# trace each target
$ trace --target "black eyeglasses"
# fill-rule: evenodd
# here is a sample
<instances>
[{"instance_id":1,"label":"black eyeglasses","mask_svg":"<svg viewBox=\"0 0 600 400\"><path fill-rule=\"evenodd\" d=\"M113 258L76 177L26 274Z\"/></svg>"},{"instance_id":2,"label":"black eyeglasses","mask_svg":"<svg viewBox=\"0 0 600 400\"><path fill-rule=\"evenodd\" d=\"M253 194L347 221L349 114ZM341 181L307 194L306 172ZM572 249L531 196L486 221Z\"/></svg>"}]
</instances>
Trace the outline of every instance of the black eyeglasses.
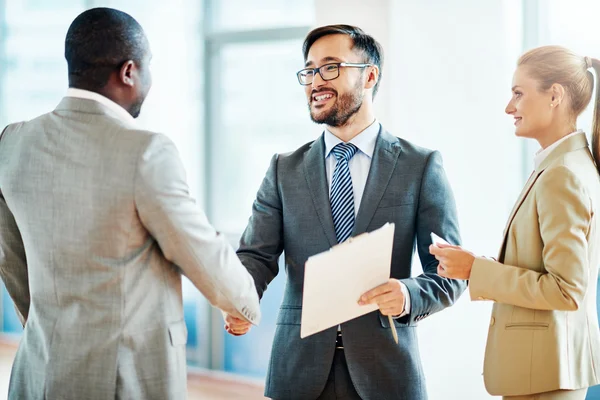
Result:
<instances>
[{"instance_id":1,"label":"black eyeglasses","mask_svg":"<svg viewBox=\"0 0 600 400\"><path fill-rule=\"evenodd\" d=\"M306 86L312 84L314 80L315 74L318 72L324 81L328 81L333 80L339 77L341 67L364 68L372 66L374 64L358 63L347 63L344 62L340 63L329 63L321 66L317 68L306 68L299 71L297 73L298 80L300 84Z\"/></svg>"}]
</instances>

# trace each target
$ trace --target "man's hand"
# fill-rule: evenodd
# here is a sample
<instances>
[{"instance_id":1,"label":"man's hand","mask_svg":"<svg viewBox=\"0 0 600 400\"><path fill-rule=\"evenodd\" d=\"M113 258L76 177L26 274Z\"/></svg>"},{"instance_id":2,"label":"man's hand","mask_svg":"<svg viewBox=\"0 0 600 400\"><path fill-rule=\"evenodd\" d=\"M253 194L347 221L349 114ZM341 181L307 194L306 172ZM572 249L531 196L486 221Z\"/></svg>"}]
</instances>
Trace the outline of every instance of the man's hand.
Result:
<instances>
[{"instance_id":1,"label":"man's hand","mask_svg":"<svg viewBox=\"0 0 600 400\"><path fill-rule=\"evenodd\" d=\"M398 316L404 312L405 302L405 298L401 288L402 283L396 279L391 279L386 283L381 285L363 294L359 301L359 305L373 304L377 304L382 315Z\"/></svg>"},{"instance_id":2,"label":"man's hand","mask_svg":"<svg viewBox=\"0 0 600 400\"><path fill-rule=\"evenodd\" d=\"M447 245L443 244L438 244L436 245L431 245L429 249L431 254L439 261L438 269L437 271L440 276L452 279L457 279L468 280L470 277L472 266L475 259L474 254L465 250L458 246Z\"/></svg>"},{"instance_id":3,"label":"man's hand","mask_svg":"<svg viewBox=\"0 0 600 400\"><path fill-rule=\"evenodd\" d=\"M226 313L223 313L225 324L224 329L230 334L236 336L240 336L245 334L249 331L251 327L250 323L244 320L237 318Z\"/></svg>"}]
</instances>

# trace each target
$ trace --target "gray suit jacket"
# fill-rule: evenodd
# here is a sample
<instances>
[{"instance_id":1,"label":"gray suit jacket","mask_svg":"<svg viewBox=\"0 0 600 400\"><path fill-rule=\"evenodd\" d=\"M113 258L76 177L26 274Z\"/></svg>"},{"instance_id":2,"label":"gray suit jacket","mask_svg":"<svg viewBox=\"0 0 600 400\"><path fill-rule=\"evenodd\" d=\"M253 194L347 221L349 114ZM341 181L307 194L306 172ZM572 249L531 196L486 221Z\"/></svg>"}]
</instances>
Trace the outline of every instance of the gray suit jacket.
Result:
<instances>
[{"instance_id":1,"label":"gray suit jacket","mask_svg":"<svg viewBox=\"0 0 600 400\"><path fill-rule=\"evenodd\" d=\"M253 281L224 237L215 231L189 195L184 171L175 146L163 135L136 129L118 118L106 107L92 100L65 98L54 111L31 121L8 126L0 142L0 272L25 324L23 334L12 370L9 392L10 399L182 399L186 397L186 366L185 347L187 335L182 306L181 273L185 274L213 305L257 324L260 317L258 300Z\"/></svg>"},{"instance_id":2,"label":"gray suit jacket","mask_svg":"<svg viewBox=\"0 0 600 400\"><path fill-rule=\"evenodd\" d=\"M456 244L460 242L454 199L443 170L440 154L416 146L392 136L382 129L378 137L361 205L357 215L353 235L374 230L389 222L396 223L390 276L402 280L407 286L411 299L411 314L394 321L398 329L399 345L394 344L388 320L377 311L342 324L345 352L351 377L357 391L364 400L379 399L397 399L418 400L428 398L420 360L415 328L418 321L453 304L466 287L465 282L448 280L437 275L437 261L429 253L430 233L434 232ZM275 156L258 192L251 219L242 237L238 255L253 276L260 296L278 272L278 257L284 250L287 281L284 297L278 317L266 387L265 395L275 399L316 399L325 386L334 354L336 331L335 327L304 339L300 338L304 265L308 257L337 245L331 213L325 169L324 142L322 135L318 140L305 145L292 153ZM416 243L425 274L411 279L411 260Z\"/></svg>"}]
</instances>

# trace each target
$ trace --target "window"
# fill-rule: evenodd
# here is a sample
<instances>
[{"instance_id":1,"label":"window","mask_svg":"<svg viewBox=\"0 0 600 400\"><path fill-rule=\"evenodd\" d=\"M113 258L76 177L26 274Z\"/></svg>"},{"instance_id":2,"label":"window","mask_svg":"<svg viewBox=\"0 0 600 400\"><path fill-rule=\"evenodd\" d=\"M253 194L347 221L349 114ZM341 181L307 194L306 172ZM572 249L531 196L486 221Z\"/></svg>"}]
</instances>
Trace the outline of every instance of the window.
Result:
<instances>
[{"instance_id":1,"label":"window","mask_svg":"<svg viewBox=\"0 0 600 400\"><path fill-rule=\"evenodd\" d=\"M3 27L6 35L1 37L0 49L4 48L0 87L2 91L0 99L0 125L4 126L10 122L29 119L50 111L56 106L66 91L67 85L66 62L64 58L64 40L69 24L84 8L85 1L65 1L54 3L52 8L39 8L36 1L12 0L5 3Z\"/></svg>"},{"instance_id":2,"label":"window","mask_svg":"<svg viewBox=\"0 0 600 400\"><path fill-rule=\"evenodd\" d=\"M207 13L210 17L212 31L230 31L272 28L277 29L277 28L294 26L308 26L313 23L314 15L312 1L308 1L304 4L300 4L295 0L264 0L249 2L246 0L208 0Z\"/></svg>"},{"instance_id":3,"label":"window","mask_svg":"<svg viewBox=\"0 0 600 400\"><path fill-rule=\"evenodd\" d=\"M303 87L299 85L295 73L302 68L301 40L286 40L226 44L215 50L211 63L212 83L213 87L211 100L213 104L211 137L210 202L213 221L221 229L228 232L240 233L245 227L251 212L251 206L271 159L274 154L293 150L318 136L320 128L310 121Z\"/></svg>"},{"instance_id":4,"label":"window","mask_svg":"<svg viewBox=\"0 0 600 400\"><path fill-rule=\"evenodd\" d=\"M227 233L235 246L250 216L253 201L273 155L293 150L318 136L321 129L310 121L304 91L297 81L296 72L303 67L302 42L314 19L314 5L312 1L268 0L249 2L238 0L213 1L206 2L206 56L205 87L206 91L207 179L206 199L210 218L218 229ZM221 329L221 315L214 315L213 343L212 367L261 379L266 374L277 314L283 293L285 274L282 269L279 276L271 283L261 302L263 317L260 327L254 327L248 335L233 338Z\"/></svg>"}]
</instances>

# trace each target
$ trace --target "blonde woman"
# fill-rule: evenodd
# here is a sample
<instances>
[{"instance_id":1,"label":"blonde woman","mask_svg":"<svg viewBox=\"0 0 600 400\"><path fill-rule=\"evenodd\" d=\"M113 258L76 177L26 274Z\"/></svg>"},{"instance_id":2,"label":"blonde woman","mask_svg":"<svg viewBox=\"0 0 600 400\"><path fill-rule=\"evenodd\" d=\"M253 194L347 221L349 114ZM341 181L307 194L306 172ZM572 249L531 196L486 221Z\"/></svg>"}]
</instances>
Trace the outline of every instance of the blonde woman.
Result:
<instances>
[{"instance_id":1,"label":"blonde woman","mask_svg":"<svg viewBox=\"0 0 600 400\"><path fill-rule=\"evenodd\" d=\"M472 300L490 300L495 302L490 322L484 365L484 378L487 391L493 395L502 395L504 399L586 399L587 388L600 383L600 333L596 308L596 286L600 256L600 222L598 218L600 199L599 155L600 117L598 89L596 93L591 151L584 133L576 129L577 118L587 106L592 96L594 79L590 69L600 72L600 61L580 56L560 46L545 46L529 51L520 57L513 79L512 97L506 108L506 113L514 117L516 135L537 140L542 148L535 156L535 168L510 215L497 261L476 256L456 246L431 245L430 251L440 261L438 272L442 277L468 279Z\"/></svg>"}]
</instances>

